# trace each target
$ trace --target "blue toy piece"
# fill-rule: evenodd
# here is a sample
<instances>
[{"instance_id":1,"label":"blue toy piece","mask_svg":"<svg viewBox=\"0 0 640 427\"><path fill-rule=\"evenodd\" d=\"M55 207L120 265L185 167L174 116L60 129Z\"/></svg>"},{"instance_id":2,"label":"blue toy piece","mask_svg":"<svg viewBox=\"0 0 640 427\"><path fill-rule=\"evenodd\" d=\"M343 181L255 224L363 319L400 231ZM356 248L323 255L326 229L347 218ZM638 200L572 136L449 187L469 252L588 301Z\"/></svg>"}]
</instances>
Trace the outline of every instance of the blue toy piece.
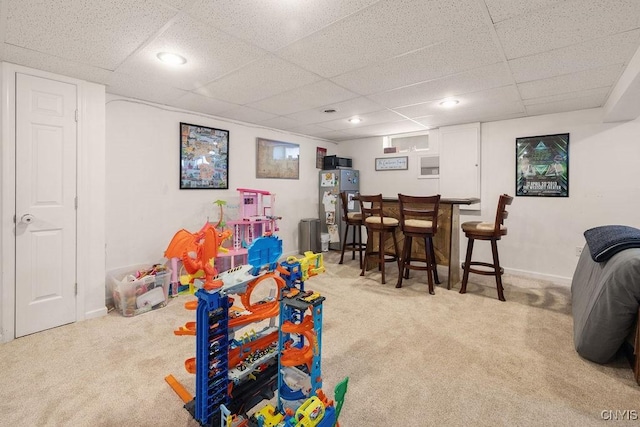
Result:
<instances>
[{"instance_id":1,"label":"blue toy piece","mask_svg":"<svg viewBox=\"0 0 640 427\"><path fill-rule=\"evenodd\" d=\"M252 275L257 276L263 267L268 266L268 270L272 271L276 269L278 260L282 254L282 241L276 236L270 235L255 239L248 250L248 262L253 268Z\"/></svg>"}]
</instances>

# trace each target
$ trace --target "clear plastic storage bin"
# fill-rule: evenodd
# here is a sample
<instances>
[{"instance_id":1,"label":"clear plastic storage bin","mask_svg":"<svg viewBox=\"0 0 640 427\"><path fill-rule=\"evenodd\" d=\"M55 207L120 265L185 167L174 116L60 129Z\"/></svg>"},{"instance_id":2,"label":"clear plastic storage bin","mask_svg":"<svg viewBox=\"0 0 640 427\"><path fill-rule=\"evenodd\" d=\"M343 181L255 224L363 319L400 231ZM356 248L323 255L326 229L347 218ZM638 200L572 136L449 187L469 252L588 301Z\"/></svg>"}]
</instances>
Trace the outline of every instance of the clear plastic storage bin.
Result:
<instances>
[{"instance_id":1,"label":"clear plastic storage bin","mask_svg":"<svg viewBox=\"0 0 640 427\"><path fill-rule=\"evenodd\" d=\"M116 269L108 273L108 282L115 307L123 316L130 317L163 307L167 304L170 286L171 274L171 270L167 269L154 275L150 275L131 281L126 281L127 276L135 276L137 271L146 270L150 269L152 265L142 265Z\"/></svg>"}]
</instances>

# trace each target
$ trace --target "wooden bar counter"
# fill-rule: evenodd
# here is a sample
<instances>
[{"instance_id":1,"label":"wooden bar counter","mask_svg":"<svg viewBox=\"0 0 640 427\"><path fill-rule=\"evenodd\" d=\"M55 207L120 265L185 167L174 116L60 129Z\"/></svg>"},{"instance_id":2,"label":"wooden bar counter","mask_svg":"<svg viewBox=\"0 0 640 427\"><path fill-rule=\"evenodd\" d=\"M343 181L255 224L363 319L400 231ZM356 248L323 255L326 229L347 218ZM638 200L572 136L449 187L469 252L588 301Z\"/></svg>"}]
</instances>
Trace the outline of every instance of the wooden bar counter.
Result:
<instances>
[{"instance_id":1,"label":"wooden bar counter","mask_svg":"<svg viewBox=\"0 0 640 427\"><path fill-rule=\"evenodd\" d=\"M459 217L460 205L469 205L479 203L481 199L475 198L441 198L438 213L438 228L433 240L434 244L436 263L447 267L447 289L461 281L460 252L459 242L460 236L460 221ZM397 198L384 198L383 215L399 219L399 203ZM414 238L412 253L424 258L424 242ZM396 236L401 250L405 237L398 226ZM393 239L385 239L385 250L393 252ZM367 245L376 244L367 238ZM373 265L367 262L367 269L371 269Z\"/></svg>"}]
</instances>

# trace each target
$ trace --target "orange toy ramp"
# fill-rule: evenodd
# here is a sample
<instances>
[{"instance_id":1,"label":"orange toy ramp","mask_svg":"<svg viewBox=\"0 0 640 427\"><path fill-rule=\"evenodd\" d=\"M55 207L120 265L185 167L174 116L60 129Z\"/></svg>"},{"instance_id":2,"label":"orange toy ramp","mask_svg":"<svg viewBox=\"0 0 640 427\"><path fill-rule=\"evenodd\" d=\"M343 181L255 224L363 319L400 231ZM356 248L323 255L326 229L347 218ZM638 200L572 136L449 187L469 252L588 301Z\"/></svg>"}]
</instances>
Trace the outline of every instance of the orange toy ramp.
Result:
<instances>
[{"instance_id":1,"label":"orange toy ramp","mask_svg":"<svg viewBox=\"0 0 640 427\"><path fill-rule=\"evenodd\" d=\"M313 357L317 348L317 337L313 325L313 320L311 316L305 316L304 320L299 324L295 324L289 321L285 321L282 325L282 331L286 333L294 333L302 335L306 340L307 344L301 348L290 348L283 350L280 359L280 363L284 366L299 366L305 363L310 370Z\"/></svg>"},{"instance_id":2,"label":"orange toy ramp","mask_svg":"<svg viewBox=\"0 0 640 427\"><path fill-rule=\"evenodd\" d=\"M253 312L250 314L243 315L230 319L228 324L229 328L234 328L246 325L255 322L267 319L273 317L277 316L279 313L279 305L277 301L272 302L263 304L263 308L257 312Z\"/></svg>"}]
</instances>

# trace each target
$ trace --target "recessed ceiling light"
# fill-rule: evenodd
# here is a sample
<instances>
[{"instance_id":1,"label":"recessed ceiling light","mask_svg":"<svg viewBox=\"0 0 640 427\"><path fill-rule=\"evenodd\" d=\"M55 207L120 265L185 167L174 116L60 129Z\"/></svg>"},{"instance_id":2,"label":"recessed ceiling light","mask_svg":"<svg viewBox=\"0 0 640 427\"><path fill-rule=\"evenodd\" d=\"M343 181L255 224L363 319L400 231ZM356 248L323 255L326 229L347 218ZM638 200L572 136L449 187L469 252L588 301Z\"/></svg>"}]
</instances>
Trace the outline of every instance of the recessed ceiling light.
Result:
<instances>
[{"instance_id":1,"label":"recessed ceiling light","mask_svg":"<svg viewBox=\"0 0 640 427\"><path fill-rule=\"evenodd\" d=\"M361 122L362 120L359 118L355 117L348 120L348 121L353 124L356 124Z\"/></svg>"},{"instance_id":2,"label":"recessed ceiling light","mask_svg":"<svg viewBox=\"0 0 640 427\"><path fill-rule=\"evenodd\" d=\"M441 101L439 105L443 107L452 107L458 104L459 102L459 101L454 99L450 99L450 100Z\"/></svg>"},{"instance_id":3,"label":"recessed ceiling light","mask_svg":"<svg viewBox=\"0 0 640 427\"><path fill-rule=\"evenodd\" d=\"M182 65L186 63L188 61L182 56L177 54L166 52L162 52L157 54L157 58L163 62L173 65Z\"/></svg>"}]
</instances>

